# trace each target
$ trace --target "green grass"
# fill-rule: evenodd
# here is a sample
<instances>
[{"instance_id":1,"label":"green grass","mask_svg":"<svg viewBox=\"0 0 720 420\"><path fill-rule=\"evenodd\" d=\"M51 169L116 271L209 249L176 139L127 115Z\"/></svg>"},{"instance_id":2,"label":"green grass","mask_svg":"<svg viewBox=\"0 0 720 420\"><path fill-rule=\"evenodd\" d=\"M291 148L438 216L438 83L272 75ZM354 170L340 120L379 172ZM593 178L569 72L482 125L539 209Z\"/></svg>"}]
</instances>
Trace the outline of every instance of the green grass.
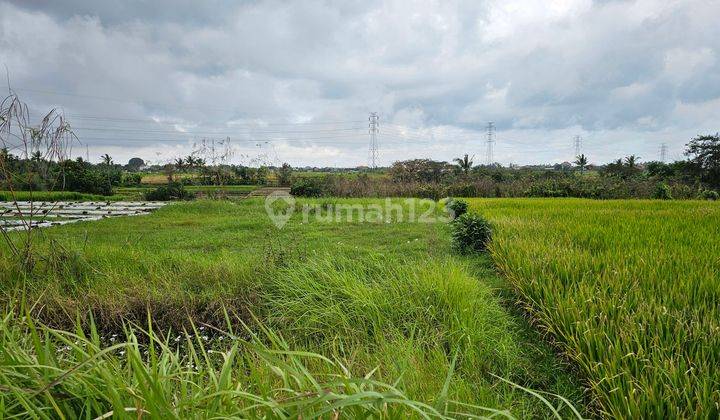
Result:
<instances>
[{"instance_id":1,"label":"green grass","mask_svg":"<svg viewBox=\"0 0 720 420\"><path fill-rule=\"evenodd\" d=\"M87 330L61 331L33 321L31 316L19 317L16 310L7 310L0 323L0 415L29 417L42 419L65 418L223 418L305 418L309 417L358 418L483 418L487 416L515 419L511 412L454 401L448 398L458 358L454 357L439 396L433 405L411 399L401 390L399 381L391 385L376 379L378 368L357 377L343 363L312 352L292 350L289 344L271 330L257 324L257 332L246 326L238 333L233 331L229 317L227 330L214 329L206 332L204 325L176 335L161 334L150 326L146 331L136 326L124 326L124 339L99 334L92 319ZM581 415L562 397L538 393L506 380L501 381L544 405L549 413L560 419L562 412L549 401L555 397L577 418Z\"/></svg>"},{"instance_id":2,"label":"green grass","mask_svg":"<svg viewBox=\"0 0 720 420\"><path fill-rule=\"evenodd\" d=\"M176 352L172 345L158 348L157 356L145 356L135 348L133 334L153 340L135 329L124 332L125 359L112 351L97 356L102 346L97 339L76 338L45 326L39 326L40 344L32 340L32 325L9 312L4 327L5 347L13 350L13 362L0 364L0 385L11 391L0 403L14 413L45 411L51 417L55 402L62 413L96 416L126 407L151 411L151 416L185 416L197 409L220 415L236 414L254 404L252 415L306 417L334 404L348 404L344 416L369 415L399 418L423 413L491 415L485 408L505 410L519 417L552 415L542 400L503 380L580 400L582 394L566 367L534 331L506 305L494 286L501 283L487 258L458 257L451 253L447 225L415 223L304 222L299 213L281 230L275 228L265 213L261 199L234 201L201 201L169 205L148 216L112 219L42 230L34 272L24 276L6 254L0 256L0 286L7 306L21 297L33 304L33 316L66 329L95 325L107 334L124 329L128 320L147 326L146 313L152 313L155 331L191 329L188 318L229 330L244 320L263 346L249 336L242 339L227 369L222 368L233 347L214 340L210 349L202 349L203 339ZM62 385L49 394L37 391L60 378ZM559 399L543 394L568 416L573 414ZM58 360L47 355L67 346L72 348ZM368 200L333 200L334 204L382 202ZM223 370L235 373L221 381ZM284 361L265 360L267 354ZM92 309L95 322L85 316Z\"/></svg>"},{"instance_id":3,"label":"green grass","mask_svg":"<svg viewBox=\"0 0 720 420\"><path fill-rule=\"evenodd\" d=\"M574 199L532 199L492 200L470 199L471 208L490 218L497 230L491 249L495 262L527 304L531 312L579 366L594 392L605 415L611 418L718 418L720 394L720 203L692 201L680 202L641 201L594 201Z\"/></svg>"},{"instance_id":4,"label":"green grass","mask_svg":"<svg viewBox=\"0 0 720 420\"><path fill-rule=\"evenodd\" d=\"M344 416L444 416L459 412L489 416L495 408L523 418L551 416L543 401L504 380L568 397L579 406L585 401L573 375L513 305L518 297L539 328L571 359L591 391L589 413L612 418L715 418L720 404L720 202L602 201L571 199L470 199L471 209L489 218L495 228L490 256L457 256L450 251L448 225L415 223L306 222L296 213L282 231L273 227L259 199L236 201L201 201L169 205L150 216L107 220L40 230L36 265L29 275L22 274L7 253L0 254L1 300L17 310L5 312L0 357L7 357L0 366L0 412L53 414L54 407L71 417L139 407L153 415L186 416L198 410L219 415L306 417L331 404L346 404ZM119 349L96 355L110 344L30 322L15 302L22 297L33 304L33 316L69 330L95 325L107 335L119 331L129 358L117 356ZM152 313L155 331L192 329L189 319L222 328L207 344L200 333L180 334L181 350L168 343L168 335L127 327L128 320L147 326L146 314ZM380 203L384 201L324 199L322 205ZM155 359L144 354L143 342L158 341ZM74 371L46 393L36 393L66 373ZM216 340L221 335L237 337L236 348ZM218 380L227 371L245 373ZM55 359L48 355L70 346ZM33 340L32 328L38 329L40 340ZM543 394L557 406L560 399ZM297 208L317 201L301 200ZM561 415L573 415L566 406ZM495 274L493 263L505 277Z\"/></svg>"}]
</instances>

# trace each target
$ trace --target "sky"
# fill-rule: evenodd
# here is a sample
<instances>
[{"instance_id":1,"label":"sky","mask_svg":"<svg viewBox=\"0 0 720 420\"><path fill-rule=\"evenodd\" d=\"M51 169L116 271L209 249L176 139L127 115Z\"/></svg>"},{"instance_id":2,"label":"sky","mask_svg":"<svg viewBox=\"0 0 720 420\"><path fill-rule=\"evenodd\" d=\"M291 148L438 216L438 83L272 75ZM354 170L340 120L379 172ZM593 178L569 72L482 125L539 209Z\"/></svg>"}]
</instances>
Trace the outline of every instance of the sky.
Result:
<instances>
[{"instance_id":1,"label":"sky","mask_svg":"<svg viewBox=\"0 0 720 420\"><path fill-rule=\"evenodd\" d=\"M135 155L153 163L164 163L198 149L202 141L231 152L229 162L249 165L289 163L294 166L353 166L369 164L368 114L379 113L379 166L410 158L449 160L468 153L478 165L487 161L486 125L491 120L496 126L492 160L504 164L554 163L574 160L573 136L582 136L582 152L596 165L634 153L644 161L659 160L661 144L667 144L669 160L682 159L684 146L694 135L720 132L720 2L715 0L645 0L357 1L89 0L0 0L0 63L8 69L0 84L0 94L7 92L7 83L30 107L34 119L55 107L65 113L79 139L72 152L95 161L106 152L121 164Z\"/></svg>"}]
</instances>

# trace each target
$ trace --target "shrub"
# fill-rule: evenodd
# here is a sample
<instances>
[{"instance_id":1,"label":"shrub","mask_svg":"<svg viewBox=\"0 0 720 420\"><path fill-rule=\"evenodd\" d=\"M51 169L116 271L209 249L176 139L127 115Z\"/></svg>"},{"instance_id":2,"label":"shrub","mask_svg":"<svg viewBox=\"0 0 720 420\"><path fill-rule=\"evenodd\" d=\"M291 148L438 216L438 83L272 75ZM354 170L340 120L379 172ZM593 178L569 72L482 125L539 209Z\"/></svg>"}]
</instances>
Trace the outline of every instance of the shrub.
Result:
<instances>
[{"instance_id":1,"label":"shrub","mask_svg":"<svg viewBox=\"0 0 720 420\"><path fill-rule=\"evenodd\" d=\"M426 184L422 185L416 193L418 198L423 198L430 199L436 201L444 196L442 186L435 184Z\"/></svg>"},{"instance_id":2,"label":"shrub","mask_svg":"<svg viewBox=\"0 0 720 420\"><path fill-rule=\"evenodd\" d=\"M122 175L121 182L121 186L126 187L140 186L142 181L142 174L138 173L126 173Z\"/></svg>"},{"instance_id":3,"label":"shrub","mask_svg":"<svg viewBox=\"0 0 720 420\"><path fill-rule=\"evenodd\" d=\"M323 180L315 178L307 178L305 179L300 179L294 183L291 187L290 193L295 196L310 197L319 197L324 195Z\"/></svg>"},{"instance_id":4,"label":"shrub","mask_svg":"<svg viewBox=\"0 0 720 420\"><path fill-rule=\"evenodd\" d=\"M445 205L446 209L451 210L453 219L455 219L461 216L466 213L467 213L468 205L466 201L458 199L450 198Z\"/></svg>"},{"instance_id":5,"label":"shrub","mask_svg":"<svg viewBox=\"0 0 720 420\"><path fill-rule=\"evenodd\" d=\"M195 194L185 189L183 184L177 182L173 182L163 186L161 186L156 189L149 191L144 194L146 200L153 201L187 200L195 198Z\"/></svg>"},{"instance_id":6,"label":"shrub","mask_svg":"<svg viewBox=\"0 0 720 420\"><path fill-rule=\"evenodd\" d=\"M698 196L699 199L710 200L714 201L719 200L720 196L717 191L710 190L702 190Z\"/></svg>"},{"instance_id":7,"label":"shrub","mask_svg":"<svg viewBox=\"0 0 720 420\"><path fill-rule=\"evenodd\" d=\"M661 183L657 185L653 194L653 198L658 199L667 200L671 200L672 198L672 194L671 189L669 185L664 183Z\"/></svg>"},{"instance_id":8,"label":"shrub","mask_svg":"<svg viewBox=\"0 0 720 420\"><path fill-rule=\"evenodd\" d=\"M480 215L473 213L466 213L451 222L452 238L453 248L462 254L467 254L485 251L491 238L492 232L490 223Z\"/></svg>"}]
</instances>

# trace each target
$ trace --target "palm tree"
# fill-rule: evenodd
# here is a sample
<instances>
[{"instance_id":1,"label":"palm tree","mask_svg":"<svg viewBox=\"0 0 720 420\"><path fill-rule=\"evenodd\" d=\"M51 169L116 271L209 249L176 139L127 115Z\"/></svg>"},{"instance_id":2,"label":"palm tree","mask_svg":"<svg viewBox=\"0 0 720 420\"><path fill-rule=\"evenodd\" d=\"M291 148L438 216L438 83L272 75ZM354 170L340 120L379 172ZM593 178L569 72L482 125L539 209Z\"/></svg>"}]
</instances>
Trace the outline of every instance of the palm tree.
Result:
<instances>
[{"instance_id":1,"label":"palm tree","mask_svg":"<svg viewBox=\"0 0 720 420\"><path fill-rule=\"evenodd\" d=\"M470 159L468 154L465 154L463 158L455 158L454 160L458 165L461 170L466 174L468 174L469 170L471 169L473 165L473 161Z\"/></svg>"},{"instance_id":2,"label":"palm tree","mask_svg":"<svg viewBox=\"0 0 720 420\"><path fill-rule=\"evenodd\" d=\"M574 162L581 170L583 172L588 163L588 161L587 157L583 154L577 156L575 162Z\"/></svg>"},{"instance_id":3,"label":"palm tree","mask_svg":"<svg viewBox=\"0 0 720 420\"><path fill-rule=\"evenodd\" d=\"M111 166L113 163L113 161L109 154L105 154L101 156L102 162L107 166Z\"/></svg>"},{"instance_id":4,"label":"palm tree","mask_svg":"<svg viewBox=\"0 0 720 420\"><path fill-rule=\"evenodd\" d=\"M630 168L635 168L637 164L637 163L640 159L640 157L634 155L630 155L625 158L625 161L626 165Z\"/></svg>"},{"instance_id":5,"label":"palm tree","mask_svg":"<svg viewBox=\"0 0 720 420\"><path fill-rule=\"evenodd\" d=\"M182 172L186 167L191 168L192 163L189 157L187 161L182 158L176 158L175 161L175 165L178 171Z\"/></svg>"}]
</instances>

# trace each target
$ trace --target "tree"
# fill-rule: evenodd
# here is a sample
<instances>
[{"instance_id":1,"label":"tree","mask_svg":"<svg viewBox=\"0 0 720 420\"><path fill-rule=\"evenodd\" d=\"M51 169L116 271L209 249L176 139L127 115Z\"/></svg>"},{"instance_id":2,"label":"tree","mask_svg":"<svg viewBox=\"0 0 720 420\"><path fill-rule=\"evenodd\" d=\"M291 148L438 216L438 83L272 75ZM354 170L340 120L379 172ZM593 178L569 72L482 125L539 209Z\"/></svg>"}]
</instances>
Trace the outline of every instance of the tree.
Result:
<instances>
[{"instance_id":1,"label":"tree","mask_svg":"<svg viewBox=\"0 0 720 420\"><path fill-rule=\"evenodd\" d=\"M472 167L473 165L473 161L469 158L468 154L465 154L463 158L455 158L454 160L458 165L465 175L467 175Z\"/></svg>"},{"instance_id":2,"label":"tree","mask_svg":"<svg viewBox=\"0 0 720 420\"><path fill-rule=\"evenodd\" d=\"M587 157L583 154L577 156L575 162L574 162L580 169L583 172L588 163L588 161Z\"/></svg>"},{"instance_id":3,"label":"tree","mask_svg":"<svg viewBox=\"0 0 720 420\"><path fill-rule=\"evenodd\" d=\"M168 163L163 166L162 169L168 181L168 184L171 184L175 182L175 177L176 167L173 163Z\"/></svg>"},{"instance_id":4,"label":"tree","mask_svg":"<svg viewBox=\"0 0 720 420\"><path fill-rule=\"evenodd\" d=\"M101 156L102 163L107 166L109 166L113 165L113 159L108 155L110 154L105 154Z\"/></svg>"},{"instance_id":5,"label":"tree","mask_svg":"<svg viewBox=\"0 0 720 420\"><path fill-rule=\"evenodd\" d=\"M394 162L389 171L393 180L404 182L440 182L445 175L451 173L453 167L446 162L435 161L428 159L416 159L412 160Z\"/></svg>"},{"instance_id":6,"label":"tree","mask_svg":"<svg viewBox=\"0 0 720 420\"><path fill-rule=\"evenodd\" d=\"M285 186L290 184L292 172L292 167L287 163L283 163L278 172L278 181L281 186Z\"/></svg>"},{"instance_id":7,"label":"tree","mask_svg":"<svg viewBox=\"0 0 720 420\"><path fill-rule=\"evenodd\" d=\"M713 135L702 135L692 139L687 145L685 155L690 156L692 162L701 168L702 173L701 180L714 188L720 188L720 133Z\"/></svg>"},{"instance_id":8,"label":"tree","mask_svg":"<svg viewBox=\"0 0 720 420\"><path fill-rule=\"evenodd\" d=\"M136 171L140 169L141 167L145 166L145 163L143 159L136 157L134 157L129 160L127 165L126 166L128 170L132 170Z\"/></svg>"},{"instance_id":9,"label":"tree","mask_svg":"<svg viewBox=\"0 0 720 420\"><path fill-rule=\"evenodd\" d=\"M205 160L199 156L197 157L191 154L186 157L184 161L184 164L186 168L191 170L201 168L206 165L205 164Z\"/></svg>"},{"instance_id":10,"label":"tree","mask_svg":"<svg viewBox=\"0 0 720 420\"><path fill-rule=\"evenodd\" d=\"M625 158L625 163L628 168L632 170L636 168L638 163L640 159L641 158L635 155L631 155L626 157Z\"/></svg>"},{"instance_id":11,"label":"tree","mask_svg":"<svg viewBox=\"0 0 720 420\"><path fill-rule=\"evenodd\" d=\"M187 161L182 158L179 158L175 159L174 164L179 172L183 172L187 166L188 167L189 167L191 162Z\"/></svg>"},{"instance_id":12,"label":"tree","mask_svg":"<svg viewBox=\"0 0 720 420\"><path fill-rule=\"evenodd\" d=\"M652 177L656 177L665 178L673 175L672 167L664 162L658 161L650 161L645 164L645 168L648 175Z\"/></svg>"}]
</instances>

